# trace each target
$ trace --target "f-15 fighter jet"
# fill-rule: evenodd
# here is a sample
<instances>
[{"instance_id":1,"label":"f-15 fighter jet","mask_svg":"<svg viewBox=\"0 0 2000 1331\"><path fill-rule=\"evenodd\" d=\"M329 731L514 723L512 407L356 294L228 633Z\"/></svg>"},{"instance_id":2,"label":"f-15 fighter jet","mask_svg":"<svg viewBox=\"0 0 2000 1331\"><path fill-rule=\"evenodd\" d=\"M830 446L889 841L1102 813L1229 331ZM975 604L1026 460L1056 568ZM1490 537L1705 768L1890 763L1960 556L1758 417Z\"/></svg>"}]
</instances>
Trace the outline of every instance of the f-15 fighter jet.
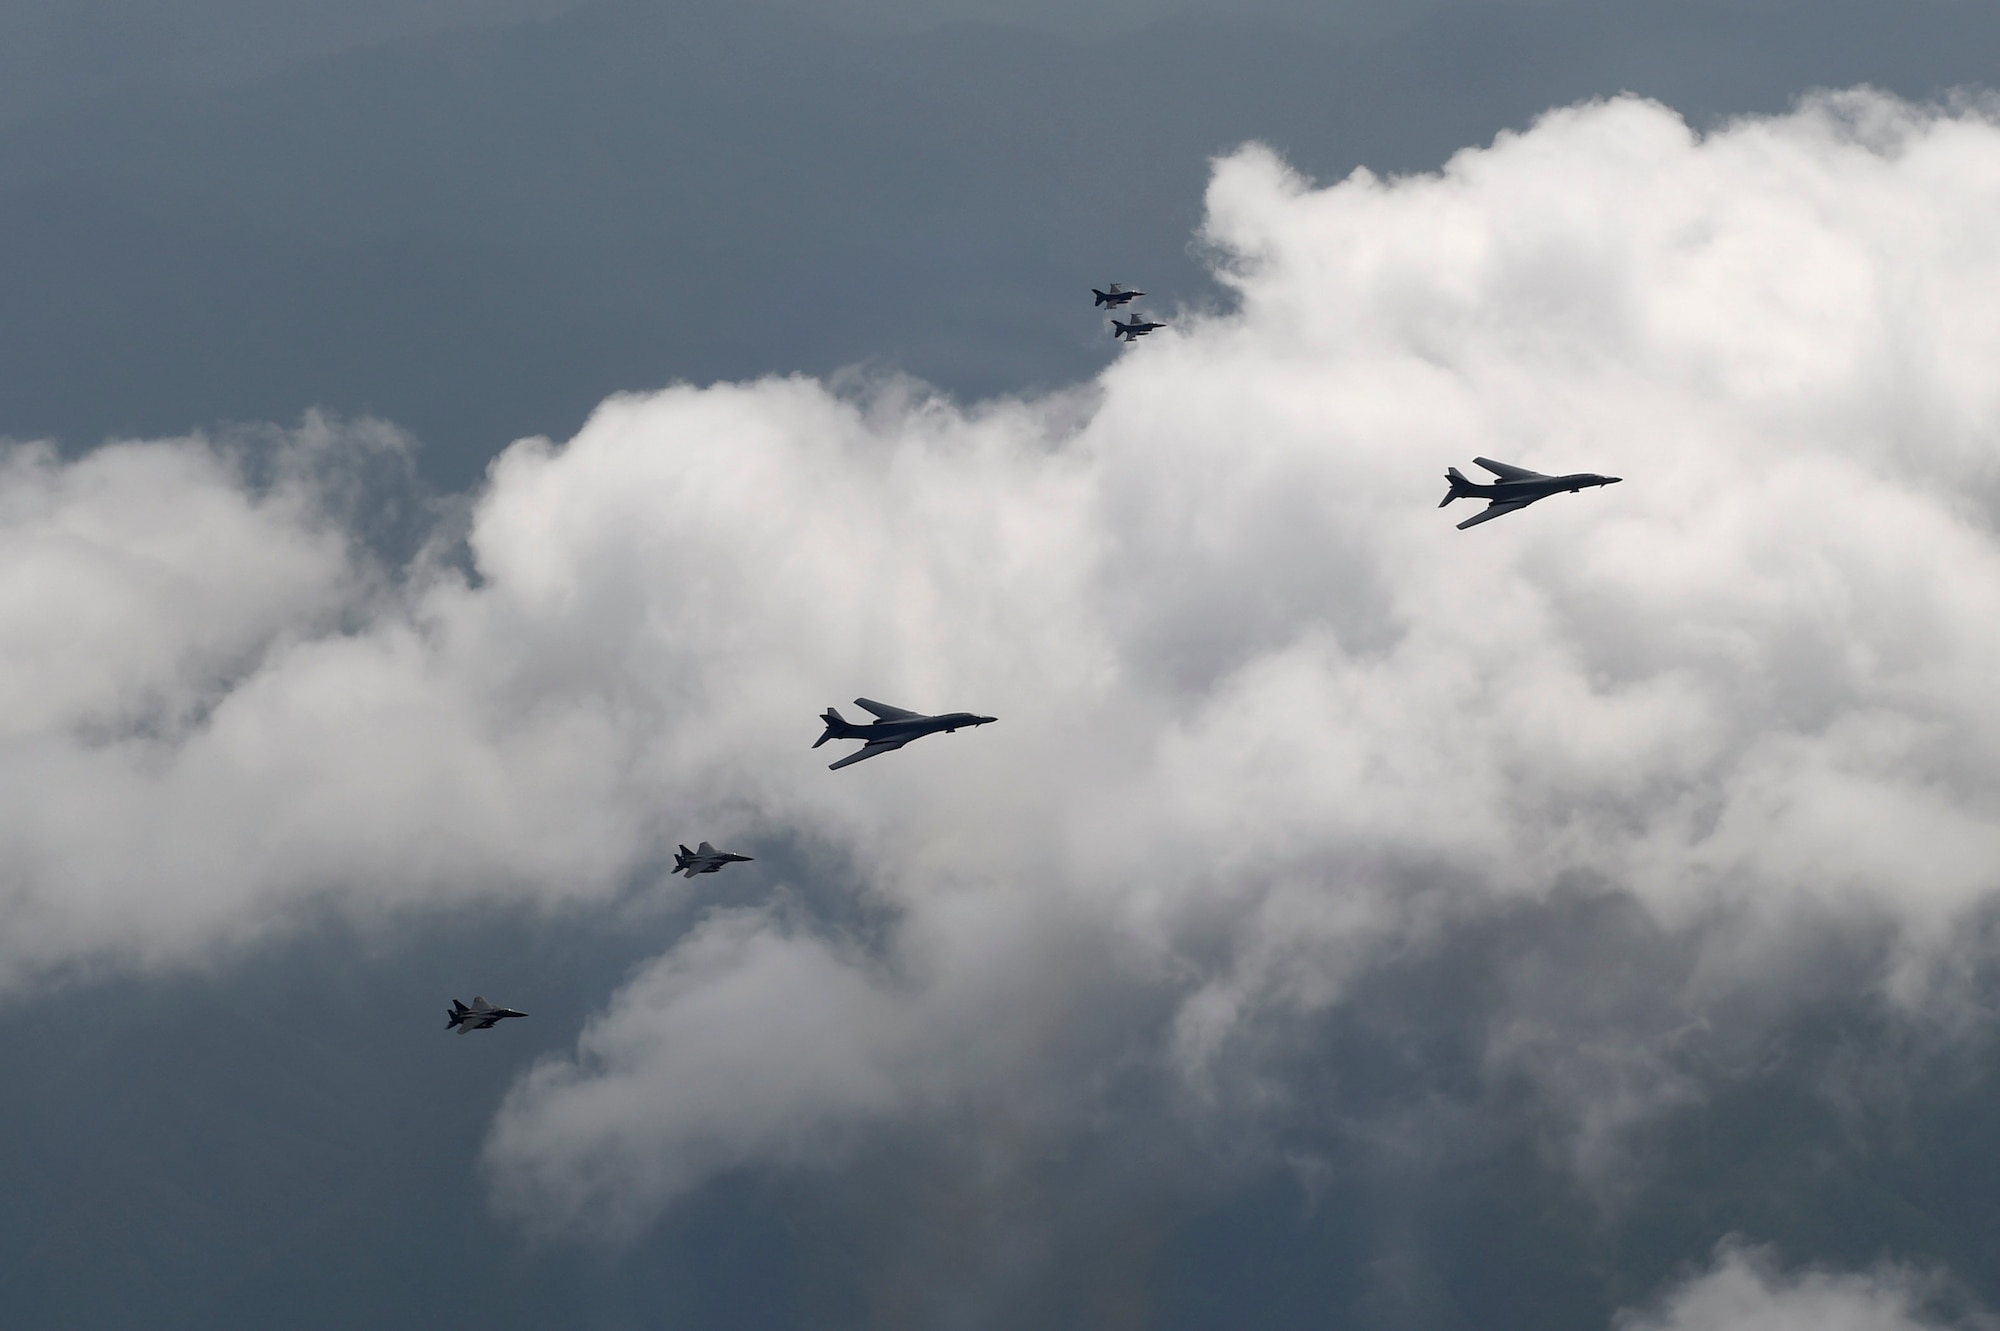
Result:
<instances>
[{"instance_id":1,"label":"f-15 fighter jet","mask_svg":"<svg viewBox=\"0 0 2000 1331\"><path fill-rule=\"evenodd\" d=\"M812 747L816 748L833 739L861 739L866 742L863 748L829 765L829 770L837 770L863 760L901 747L912 740L941 731L950 733L963 726L975 727L993 722L998 718L964 712L926 716L863 698L856 698L855 703L879 719L865 726L848 723L831 706L822 718L827 729Z\"/></svg>"},{"instance_id":2,"label":"f-15 fighter jet","mask_svg":"<svg viewBox=\"0 0 2000 1331\"><path fill-rule=\"evenodd\" d=\"M1114 317L1112 321L1114 328L1114 337L1121 338L1129 343L1157 329L1168 326L1164 323L1151 321L1141 314L1133 314L1129 322L1121 322Z\"/></svg>"},{"instance_id":3,"label":"f-15 fighter jet","mask_svg":"<svg viewBox=\"0 0 2000 1331\"><path fill-rule=\"evenodd\" d=\"M1111 283L1108 291L1092 290L1095 298L1094 307L1108 306L1116 308L1147 294L1141 291L1124 289L1117 283Z\"/></svg>"},{"instance_id":4,"label":"f-15 fighter jet","mask_svg":"<svg viewBox=\"0 0 2000 1331\"><path fill-rule=\"evenodd\" d=\"M1442 507L1459 498L1487 498L1490 502L1487 508L1456 525L1461 530L1524 507L1540 499L1562 491L1577 493L1583 488L1603 486L1618 482L1623 478L1584 473L1550 476L1478 456L1474 462L1499 478L1492 484L1480 484L1469 480L1455 467L1449 467L1446 474L1450 489L1438 507Z\"/></svg>"},{"instance_id":5,"label":"f-15 fighter jet","mask_svg":"<svg viewBox=\"0 0 2000 1331\"><path fill-rule=\"evenodd\" d=\"M689 880L698 873L706 874L719 872L728 862L751 862L753 857L717 851L706 841L702 841L697 850L691 851L684 845L679 845L674 871L683 873Z\"/></svg>"},{"instance_id":6,"label":"f-15 fighter jet","mask_svg":"<svg viewBox=\"0 0 2000 1331\"><path fill-rule=\"evenodd\" d=\"M447 1030L456 1028L461 1035L470 1031L489 1029L502 1019L525 1017L527 1013L507 1008L494 1006L481 996L476 996L470 1008L455 998L448 1012Z\"/></svg>"}]
</instances>

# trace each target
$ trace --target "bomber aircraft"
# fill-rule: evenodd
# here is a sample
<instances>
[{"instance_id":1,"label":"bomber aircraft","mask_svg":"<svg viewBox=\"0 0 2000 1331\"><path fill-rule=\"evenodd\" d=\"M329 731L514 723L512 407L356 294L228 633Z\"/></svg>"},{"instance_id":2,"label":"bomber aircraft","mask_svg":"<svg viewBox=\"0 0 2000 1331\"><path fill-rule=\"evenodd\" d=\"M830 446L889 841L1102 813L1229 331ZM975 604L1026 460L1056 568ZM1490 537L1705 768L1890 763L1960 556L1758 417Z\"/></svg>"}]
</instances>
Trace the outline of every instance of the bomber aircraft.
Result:
<instances>
[{"instance_id":1,"label":"bomber aircraft","mask_svg":"<svg viewBox=\"0 0 2000 1331\"><path fill-rule=\"evenodd\" d=\"M1456 525L1461 530L1517 510L1550 495L1564 491L1577 494L1582 488L1603 486L1620 482L1623 478L1584 473L1550 476L1478 456L1474 462L1499 478L1489 485L1469 481L1456 467L1448 467L1446 475L1450 489L1438 507L1442 507L1459 498L1484 498L1490 501L1487 508Z\"/></svg>"},{"instance_id":2,"label":"bomber aircraft","mask_svg":"<svg viewBox=\"0 0 2000 1331\"><path fill-rule=\"evenodd\" d=\"M1114 337L1121 338L1129 343L1157 329L1168 326L1164 323L1147 320L1144 315L1134 313L1128 322L1121 322L1114 317L1112 321L1114 329Z\"/></svg>"},{"instance_id":3,"label":"bomber aircraft","mask_svg":"<svg viewBox=\"0 0 2000 1331\"><path fill-rule=\"evenodd\" d=\"M470 1031L489 1029L502 1019L526 1017L527 1013L503 1007L496 1007L481 996L476 996L470 1008L455 998L448 1012L447 1030L456 1028L461 1035Z\"/></svg>"},{"instance_id":4,"label":"bomber aircraft","mask_svg":"<svg viewBox=\"0 0 2000 1331\"><path fill-rule=\"evenodd\" d=\"M867 726L846 722L831 706L822 717L826 729L812 747L816 748L832 739L862 739L865 747L829 765L829 770L836 770L900 747L917 738L942 731L948 733L965 726L975 727L993 722L998 718L963 712L926 716L863 698L856 698L855 703L879 718Z\"/></svg>"},{"instance_id":5,"label":"bomber aircraft","mask_svg":"<svg viewBox=\"0 0 2000 1331\"><path fill-rule=\"evenodd\" d=\"M717 851L706 841L702 841L697 850L691 851L683 844L678 847L674 872L680 872L690 879L697 874L707 874L719 872L728 862L751 862L753 857Z\"/></svg>"},{"instance_id":6,"label":"bomber aircraft","mask_svg":"<svg viewBox=\"0 0 2000 1331\"><path fill-rule=\"evenodd\" d=\"M1122 289L1118 283L1111 283L1108 291L1092 290L1095 298L1094 307L1108 306L1116 308L1145 295L1144 291Z\"/></svg>"}]
</instances>

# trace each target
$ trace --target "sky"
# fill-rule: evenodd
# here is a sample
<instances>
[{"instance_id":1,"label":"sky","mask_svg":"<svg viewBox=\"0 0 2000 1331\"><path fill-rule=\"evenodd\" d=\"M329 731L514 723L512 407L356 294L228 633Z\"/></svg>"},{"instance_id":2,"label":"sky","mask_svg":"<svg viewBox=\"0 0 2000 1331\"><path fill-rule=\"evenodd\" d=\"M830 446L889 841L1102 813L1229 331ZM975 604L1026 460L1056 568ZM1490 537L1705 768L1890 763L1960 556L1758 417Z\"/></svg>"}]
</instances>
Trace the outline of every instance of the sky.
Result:
<instances>
[{"instance_id":1,"label":"sky","mask_svg":"<svg viewBox=\"0 0 2000 1331\"><path fill-rule=\"evenodd\" d=\"M914 6L273 8L233 47L230 5L164 7L158 35L33 4L0 15L49 54L0 123L1 290L0 651L0 1307L32 1326L1459 1327L1910 1330L1991 1325L1996 1288L2000 714L1989 680L2000 632L1999 306L2000 105L1977 84L2000 30L1980 7L1482 5L1394 14ZM858 697L1001 718L832 774L814 715ZM1441 473L1480 457L1625 478L1461 533ZM1109 279L1140 284L1164 330L1122 347L1082 297ZM460 1040L439 1010L478 993L532 1015ZM704 840L757 858L695 881L670 874L674 846Z\"/></svg>"}]
</instances>

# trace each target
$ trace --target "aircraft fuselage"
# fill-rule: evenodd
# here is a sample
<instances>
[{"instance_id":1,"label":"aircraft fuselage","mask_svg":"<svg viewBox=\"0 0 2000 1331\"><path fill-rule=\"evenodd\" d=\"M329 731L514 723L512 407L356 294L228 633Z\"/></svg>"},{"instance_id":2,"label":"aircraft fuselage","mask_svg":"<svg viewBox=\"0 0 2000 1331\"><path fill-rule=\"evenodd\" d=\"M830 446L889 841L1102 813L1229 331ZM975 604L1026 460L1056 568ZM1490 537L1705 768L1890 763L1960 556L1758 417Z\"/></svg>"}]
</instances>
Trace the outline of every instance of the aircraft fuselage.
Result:
<instances>
[{"instance_id":1,"label":"aircraft fuselage","mask_svg":"<svg viewBox=\"0 0 2000 1331\"><path fill-rule=\"evenodd\" d=\"M1619 482L1622 478L1590 473L1575 473L1561 476L1541 477L1530 480L1502 480L1487 484L1464 481L1454 485L1455 497L1477 497L1501 502L1532 500L1563 492L1577 493L1584 488L1602 486Z\"/></svg>"},{"instance_id":2,"label":"aircraft fuselage","mask_svg":"<svg viewBox=\"0 0 2000 1331\"><path fill-rule=\"evenodd\" d=\"M866 725L849 723L829 724L835 739L857 738L872 743L905 741L940 732L950 733L961 727L975 727L995 721L995 717L982 717L966 711L948 714L893 720L878 720Z\"/></svg>"}]
</instances>

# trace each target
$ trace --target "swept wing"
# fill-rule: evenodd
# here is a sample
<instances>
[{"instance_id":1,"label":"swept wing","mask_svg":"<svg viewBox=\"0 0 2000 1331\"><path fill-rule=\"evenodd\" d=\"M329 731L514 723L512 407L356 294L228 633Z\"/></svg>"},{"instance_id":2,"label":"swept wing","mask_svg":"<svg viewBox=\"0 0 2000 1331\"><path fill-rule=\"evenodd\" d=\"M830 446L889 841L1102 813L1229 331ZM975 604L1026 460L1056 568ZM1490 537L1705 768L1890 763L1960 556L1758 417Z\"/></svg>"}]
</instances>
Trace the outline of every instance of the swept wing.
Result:
<instances>
[{"instance_id":1,"label":"swept wing","mask_svg":"<svg viewBox=\"0 0 2000 1331\"><path fill-rule=\"evenodd\" d=\"M870 742L858 751L829 765L829 770L836 770L877 755L903 747L907 740Z\"/></svg>"},{"instance_id":2,"label":"swept wing","mask_svg":"<svg viewBox=\"0 0 2000 1331\"><path fill-rule=\"evenodd\" d=\"M1547 479L1543 474L1531 470L1481 457L1474 457L1474 463L1493 473L1504 481L1513 481Z\"/></svg>"},{"instance_id":3,"label":"swept wing","mask_svg":"<svg viewBox=\"0 0 2000 1331\"><path fill-rule=\"evenodd\" d=\"M864 698L856 698L855 703L884 721L894 721L920 719L923 715Z\"/></svg>"},{"instance_id":4,"label":"swept wing","mask_svg":"<svg viewBox=\"0 0 2000 1331\"><path fill-rule=\"evenodd\" d=\"M1529 498L1519 500L1497 500L1491 503L1488 508L1457 524L1457 528L1462 530L1505 514L1527 506L1534 501Z\"/></svg>"}]
</instances>

